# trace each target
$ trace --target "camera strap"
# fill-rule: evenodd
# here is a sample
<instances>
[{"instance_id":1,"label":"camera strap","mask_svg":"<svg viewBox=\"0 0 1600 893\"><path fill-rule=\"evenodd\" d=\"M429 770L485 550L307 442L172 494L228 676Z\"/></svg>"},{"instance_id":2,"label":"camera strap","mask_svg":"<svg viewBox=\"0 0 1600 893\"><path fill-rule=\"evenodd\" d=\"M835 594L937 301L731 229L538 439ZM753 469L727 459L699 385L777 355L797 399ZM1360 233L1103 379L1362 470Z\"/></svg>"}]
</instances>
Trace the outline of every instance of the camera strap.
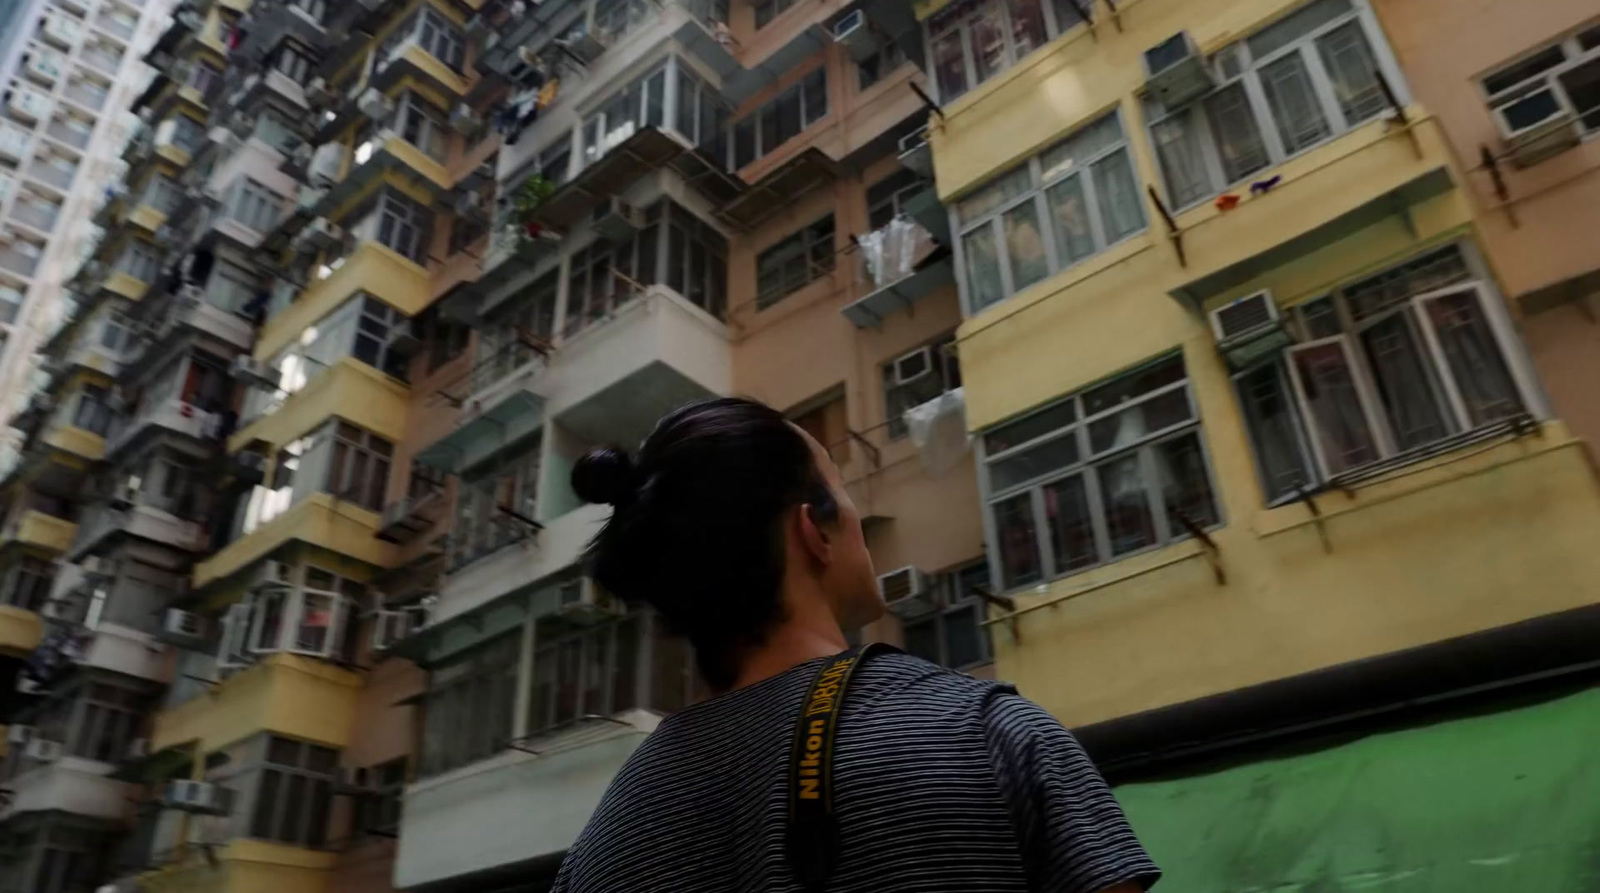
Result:
<instances>
[{"instance_id":1,"label":"camera strap","mask_svg":"<svg viewBox=\"0 0 1600 893\"><path fill-rule=\"evenodd\" d=\"M833 747L848 684L858 666L872 655L899 650L884 643L871 643L860 648L848 650L825 660L806 693L795 729L788 774L788 822L785 845L788 862L803 889L812 893L823 890L837 860L839 844L834 802Z\"/></svg>"}]
</instances>

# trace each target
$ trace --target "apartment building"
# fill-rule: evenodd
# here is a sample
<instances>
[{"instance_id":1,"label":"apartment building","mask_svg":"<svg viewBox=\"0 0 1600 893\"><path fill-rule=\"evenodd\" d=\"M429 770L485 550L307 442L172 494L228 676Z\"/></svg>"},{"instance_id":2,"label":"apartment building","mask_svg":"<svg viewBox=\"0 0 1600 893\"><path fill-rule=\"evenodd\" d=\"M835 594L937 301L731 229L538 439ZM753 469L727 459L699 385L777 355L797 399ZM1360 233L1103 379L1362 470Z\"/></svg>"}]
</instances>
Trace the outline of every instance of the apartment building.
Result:
<instances>
[{"instance_id":1,"label":"apartment building","mask_svg":"<svg viewBox=\"0 0 1600 893\"><path fill-rule=\"evenodd\" d=\"M1514 881L1487 856L1549 845L1553 863L1575 864L1593 825L1593 783L1579 780L1595 617L1593 538L1600 515L1593 466L1544 381L1585 419L1588 381L1554 381L1584 363L1585 327L1558 334L1509 303L1592 267L1575 223L1583 192L1586 31L1582 4L1456 6L1336 0L919 3L936 103L929 134L939 194L948 208L964 321L956 333L993 585L1015 605L990 611L996 670L1069 724L1118 781L1129 815L1178 890L1271 889L1385 879L1400 888L1497 889ZM1565 153L1516 173L1519 142L1488 131L1503 97L1529 80L1563 102ZM1582 890L1583 872L1553 865L1533 886ZM1589 805L1555 815L1544 807L1575 792ZM1553 63L1498 74L1532 52ZM1514 198L1494 197L1503 176Z\"/></svg>"},{"instance_id":2,"label":"apartment building","mask_svg":"<svg viewBox=\"0 0 1600 893\"><path fill-rule=\"evenodd\" d=\"M83 2L35 2L10 9L12 31L4 59L5 106L0 116L0 314L0 407L7 417L21 410L40 381L33 371L36 353L59 328L69 313L64 283L99 234L91 219L108 189L122 178L119 154L137 122L127 111L151 72L140 58L163 27L174 6L171 0ZM16 431L5 435L6 462L14 461Z\"/></svg>"}]
</instances>

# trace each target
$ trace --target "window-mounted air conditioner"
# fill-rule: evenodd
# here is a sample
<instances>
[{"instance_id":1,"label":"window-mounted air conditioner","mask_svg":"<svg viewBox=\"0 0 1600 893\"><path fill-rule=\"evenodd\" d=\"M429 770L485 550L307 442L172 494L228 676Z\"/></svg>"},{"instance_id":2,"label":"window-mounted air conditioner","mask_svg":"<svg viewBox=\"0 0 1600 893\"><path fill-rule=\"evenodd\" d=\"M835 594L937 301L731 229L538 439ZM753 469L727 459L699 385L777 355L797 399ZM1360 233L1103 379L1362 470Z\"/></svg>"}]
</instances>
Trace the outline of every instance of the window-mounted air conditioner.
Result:
<instances>
[{"instance_id":1,"label":"window-mounted air conditioner","mask_svg":"<svg viewBox=\"0 0 1600 893\"><path fill-rule=\"evenodd\" d=\"M248 385L255 385L275 390L278 383L277 371L267 362L246 354L235 357L231 372L233 378Z\"/></svg>"},{"instance_id":2,"label":"window-mounted air conditioner","mask_svg":"<svg viewBox=\"0 0 1600 893\"><path fill-rule=\"evenodd\" d=\"M361 94L357 101L357 108L360 113L372 121L387 123L389 116L394 112L394 102L386 96L377 88L369 88Z\"/></svg>"},{"instance_id":3,"label":"window-mounted air conditioner","mask_svg":"<svg viewBox=\"0 0 1600 893\"><path fill-rule=\"evenodd\" d=\"M371 645L373 652L386 651L425 626L426 613L421 607L408 607L403 609L374 611Z\"/></svg>"},{"instance_id":4,"label":"window-mounted air conditioner","mask_svg":"<svg viewBox=\"0 0 1600 893\"><path fill-rule=\"evenodd\" d=\"M890 611L903 619L911 619L925 615L936 609L937 603L929 588L926 576L918 568L907 566L883 574L878 577L879 591L885 605Z\"/></svg>"},{"instance_id":5,"label":"window-mounted air conditioner","mask_svg":"<svg viewBox=\"0 0 1600 893\"><path fill-rule=\"evenodd\" d=\"M344 241L345 233L343 228L323 217L318 217L310 221L295 237L291 246L302 253L331 250L337 247Z\"/></svg>"},{"instance_id":6,"label":"window-mounted air conditioner","mask_svg":"<svg viewBox=\"0 0 1600 893\"><path fill-rule=\"evenodd\" d=\"M934 357L932 347L925 346L898 357L893 364L893 374L896 387L912 384L934 373Z\"/></svg>"},{"instance_id":7,"label":"window-mounted air conditioner","mask_svg":"<svg viewBox=\"0 0 1600 893\"><path fill-rule=\"evenodd\" d=\"M452 129L461 134L470 134L477 131L481 123L479 117L472 107L466 103L456 103L451 112L449 122Z\"/></svg>"},{"instance_id":8,"label":"window-mounted air conditioner","mask_svg":"<svg viewBox=\"0 0 1600 893\"><path fill-rule=\"evenodd\" d=\"M565 618L582 623L596 623L614 619L624 614L624 609L618 600L588 576L567 581L559 587L559 612Z\"/></svg>"},{"instance_id":9,"label":"window-mounted air conditioner","mask_svg":"<svg viewBox=\"0 0 1600 893\"><path fill-rule=\"evenodd\" d=\"M856 62L863 62L878 52L880 47L877 37L863 10L857 9L840 18L833 26L833 40L844 46Z\"/></svg>"},{"instance_id":10,"label":"window-mounted air conditioner","mask_svg":"<svg viewBox=\"0 0 1600 893\"><path fill-rule=\"evenodd\" d=\"M64 750L63 745L59 742L33 736L25 745L24 754L30 759L42 762L55 762L62 757Z\"/></svg>"},{"instance_id":11,"label":"window-mounted air conditioner","mask_svg":"<svg viewBox=\"0 0 1600 893\"><path fill-rule=\"evenodd\" d=\"M8 727L7 734L7 741L9 745L22 745L27 743L35 735L36 731L35 727L28 725L16 724Z\"/></svg>"},{"instance_id":12,"label":"window-mounted air conditioner","mask_svg":"<svg viewBox=\"0 0 1600 893\"><path fill-rule=\"evenodd\" d=\"M316 188L329 188L336 182L341 172L346 150L343 144L336 141L318 146L313 153L307 168L307 179L310 185Z\"/></svg>"},{"instance_id":13,"label":"window-mounted air conditioner","mask_svg":"<svg viewBox=\"0 0 1600 893\"><path fill-rule=\"evenodd\" d=\"M614 195L609 200L598 205L593 213L593 221L597 235L611 242L626 242L645 226L642 212Z\"/></svg>"},{"instance_id":14,"label":"window-mounted air conditioner","mask_svg":"<svg viewBox=\"0 0 1600 893\"><path fill-rule=\"evenodd\" d=\"M169 608L164 611L160 633L157 638L162 641L185 648L194 648L203 644L207 636L207 627L206 618L198 614L174 608Z\"/></svg>"},{"instance_id":15,"label":"window-mounted air conditioner","mask_svg":"<svg viewBox=\"0 0 1600 893\"><path fill-rule=\"evenodd\" d=\"M1247 368L1266 358L1273 357L1290 344L1292 339L1283 325L1277 305L1269 291L1260 291L1237 299L1212 310L1210 316L1218 348L1232 368L1236 370Z\"/></svg>"},{"instance_id":16,"label":"window-mounted air conditioner","mask_svg":"<svg viewBox=\"0 0 1600 893\"><path fill-rule=\"evenodd\" d=\"M85 557L80 563L80 569L85 575L99 577L110 577L113 573L113 567L111 561L99 555Z\"/></svg>"},{"instance_id":17,"label":"window-mounted air conditioner","mask_svg":"<svg viewBox=\"0 0 1600 893\"><path fill-rule=\"evenodd\" d=\"M900 138L898 145L898 159L901 165L922 177L931 179L933 175L933 168L931 150L927 143L927 133L924 126Z\"/></svg>"},{"instance_id":18,"label":"window-mounted air conditioner","mask_svg":"<svg viewBox=\"0 0 1600 893\"><path fill-rule=\"evenodd\" d=\"M262 563L252 586L252 590L271 589L281 589L291 586L292 570L289 565L281 561L269 560Z\"/></svg>"},{"instance_id":19,"label":"window-mounted air conditioner","mask_svg":"<svg viewBox=\"0 0 1600 893\"><path fill-rule=\"evenodd\" d=\"M1493 107L1494 117L1503 137L1507 154L1517 167L1528 167L1573 147L1582 139L1578 117L1560 90L1551 81L1541 81L1534 88L1521 90L1520 95Z\"/></svg>"},{"instance_id":20,"label":"window-mounted air conditioner","mask_svg":"<svg viewBox=\"0 0 1600 893\"><path fill-rule=\"evenodd\" d=\"M128 762L142 760L148 757L150 752L150 739L143 737L130 739L124 757Z\"/></svg>"},{"instance_id":21,"label":"window-mounted air conditioner","mask_svg":"<svg viewBox=\"0 0 1600 893\"><path fill-rule=\"evenodd\" d=\"M229 789L207 782L184 779L168 780L162 803L165 807L189 813L217 815L226 815L230 810L232 793Z\"/></svg>"},{"instance_id":22,"label":"window-mounted air conditioner","mask_svg":"<svg viewBox=\"0 0 1600 893\"><path fill-rule=\"evenodd\" d=\"M1174 107L1194 99L1212 89L1216 85L1211 72L1188 31L1181 31L1161 43L1144 51L1143 58L1146 91L1165 106Z\"/></svg>"}]
</instances>

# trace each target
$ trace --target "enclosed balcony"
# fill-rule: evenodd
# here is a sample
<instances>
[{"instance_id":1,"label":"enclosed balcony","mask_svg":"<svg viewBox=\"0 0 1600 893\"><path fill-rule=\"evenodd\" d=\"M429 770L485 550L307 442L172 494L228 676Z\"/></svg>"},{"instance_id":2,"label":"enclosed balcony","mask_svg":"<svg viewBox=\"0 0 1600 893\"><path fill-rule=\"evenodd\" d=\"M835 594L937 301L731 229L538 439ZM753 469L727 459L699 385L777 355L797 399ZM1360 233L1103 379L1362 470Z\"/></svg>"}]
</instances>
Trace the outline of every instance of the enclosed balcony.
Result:
<instances>
[{"instance_id":1,"label":"enclosed balcony","mask_svg":"<svg viewBox=\"0 0 1600 893\"><path fill-rule=\"evenodd\" d=\"M24 511L0 540L11 540L47 554L58 555L67 551L76 537L78 525L74 520L51 513L42 507Z\"/></svg>"},{"instance_id":2,"label":"enclosed balcony","mask_svg":"<svg viewBox=\"0 0 1600 893\"><path fill-rule=\"evenodd\" d=\"M227 678L204 695L155 714L150 743L151 752L173 747L196 745L200 752L209 752L260 731L270 731L339 748L348 746L357 714L356 703L362 676L319 659L289 654L275 654Z\"/></svg>"}]
</instances>

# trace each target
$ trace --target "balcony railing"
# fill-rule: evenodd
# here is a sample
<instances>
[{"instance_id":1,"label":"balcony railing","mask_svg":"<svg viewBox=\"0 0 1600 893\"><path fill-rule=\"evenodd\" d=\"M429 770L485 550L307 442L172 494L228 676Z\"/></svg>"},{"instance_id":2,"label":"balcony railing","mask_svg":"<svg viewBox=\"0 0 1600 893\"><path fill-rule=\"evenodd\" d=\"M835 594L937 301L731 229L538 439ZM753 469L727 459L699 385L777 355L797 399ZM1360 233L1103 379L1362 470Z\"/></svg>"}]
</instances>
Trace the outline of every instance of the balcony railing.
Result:
<instances>
[{"instance_id":1,"label":"balcony railing","mask_svg":"<svg viewBox=\"0 0 1600 893\"><path fill-rule=\"evenodd\" d=\"M270 387L260 382L253 383L246 397L241 420L241 427L277 410L293 395L307 386L330 368L329 364L305 355L296 355L296 360L301 365L280 372L279 386Z\"/></svg>"},{"instance_id":2,"label":"balcony railing","mask_svg":"<svg viewBox=\"0 0 1600 893\"><path fill-rule=\"evenodd\" d=\"M92 129L81 129L70 127L58 119L51 121L46 128L46 134L67 145L80 149L86 148L89 142Z\"/></svg>"}]
</instances>

